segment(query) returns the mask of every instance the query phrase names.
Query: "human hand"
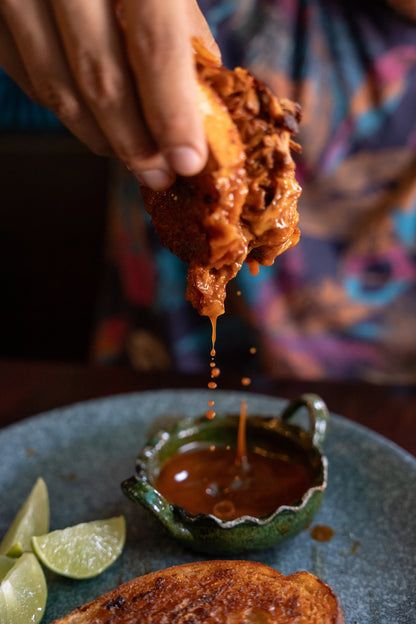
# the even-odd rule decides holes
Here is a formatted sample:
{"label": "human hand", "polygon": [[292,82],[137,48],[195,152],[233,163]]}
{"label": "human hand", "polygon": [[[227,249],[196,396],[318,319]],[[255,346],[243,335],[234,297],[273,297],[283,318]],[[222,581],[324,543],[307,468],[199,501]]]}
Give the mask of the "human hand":
{"label": "human hand", "polygon": [[116,156],[145,184],[157,190],[170,186],[176,174],[193,175],[202,170],[207,158],[207,148],[204,130],[197,103],[197,92],[191,42],[191,36],[200,37],[209,50],[219,57],[219,51],[195,0],[116,0],[73,0],[0,0],[0,64],[5,70],[33,100],[53,111],[67,128],[97,154]]}

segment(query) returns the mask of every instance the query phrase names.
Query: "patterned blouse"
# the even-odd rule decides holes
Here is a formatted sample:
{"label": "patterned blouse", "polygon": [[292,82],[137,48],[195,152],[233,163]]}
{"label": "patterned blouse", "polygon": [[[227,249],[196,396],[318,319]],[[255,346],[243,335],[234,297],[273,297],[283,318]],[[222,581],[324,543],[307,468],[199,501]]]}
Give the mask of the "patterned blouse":
{"label": "patterned blouse", "polygon": [[[246,265],[229,285],[225,313],[217,322],[217,364],[224,370],[231,369],[242,376],[265,372],[278,377],[312,379],[357,379],[405,383],[416,383],[416,23],[381,0],[200,0],[200,4],[222,51],[224,65],[247,67],[280,96],[298,100],[304,112],[298,142],[303,146],[302,154],[296,155],[298,179],[303,189],[299,204],[301,239],[297,246],[278,257],[272,267],[261,267],[259,275],[253,278]],[[107,284],[101,300],[101,312],[93,348],[93,357],[104,364],[129,360],[140,369],[143,335],[153,336],[155,348],[166,354],[159,365],[189,372],[208,371],[211,330],[209,319],[200,316],[185,299],[186,266],[160,245],[141,203],[138,184],[124,171],[115,169],[109,217]]]}

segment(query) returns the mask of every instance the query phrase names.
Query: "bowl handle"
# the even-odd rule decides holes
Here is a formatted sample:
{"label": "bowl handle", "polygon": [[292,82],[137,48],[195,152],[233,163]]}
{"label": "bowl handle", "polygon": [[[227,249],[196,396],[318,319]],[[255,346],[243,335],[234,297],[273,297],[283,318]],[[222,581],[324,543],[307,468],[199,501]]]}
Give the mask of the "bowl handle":
{"label": "bowl handle", "polygon": [[320,450],[322,449],[322,445],[326,435],[329,413],[326,405],[322,398],[315,394],[308,393],[301,395],[299,399],[292,400],[284,410],[281,416],[282,421],[287,421],[294,417],[297,411],[302,407],[306,406],[309,413],[310,432],[312,439],[312,444]]}
{"label": "bowl handle", "polygon": [[174,513],[172,507],[166,499],[145,480],[132,476],[122,482],[121,487],[124,494],[134,502],[139,503],[151,512],[168,530],[174,536],[183,540],[191,539],[192,535],[181,523]]}

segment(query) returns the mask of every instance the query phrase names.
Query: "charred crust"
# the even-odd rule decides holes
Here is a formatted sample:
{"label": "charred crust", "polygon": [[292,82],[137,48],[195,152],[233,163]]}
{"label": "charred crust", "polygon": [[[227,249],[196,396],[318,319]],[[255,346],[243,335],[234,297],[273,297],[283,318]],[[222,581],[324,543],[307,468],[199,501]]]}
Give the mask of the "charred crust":
{"label": "charred crust", "polygon": [[313,624],[344,624],[344,618],[336,596],[330,587],[309,572],[299,572],[285,576],[268,566],[255,562],[221,560],[190,563],[155,572],[132,580],[80,608],[53,624],[120,624],[130,622],[152,622],[159,624],[170,622],[178,624],[202,624],[208,622],[223,624],[227,622],[284,622],[288,624],[304,621]]}
{"label": "charred crust", "polygon": [[109,610],[112,609],[121,609],[126,603],[126,599],[121,595],[117,595],[106,603],[104,604],[104,608]]}

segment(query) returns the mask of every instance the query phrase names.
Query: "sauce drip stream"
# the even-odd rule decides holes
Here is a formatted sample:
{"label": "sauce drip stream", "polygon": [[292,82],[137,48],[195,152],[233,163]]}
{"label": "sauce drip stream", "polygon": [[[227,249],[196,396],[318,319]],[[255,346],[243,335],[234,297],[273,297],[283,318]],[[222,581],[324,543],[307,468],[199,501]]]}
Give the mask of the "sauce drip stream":
{"label": "sauce drip stream", "polygon": [[[211,323],[212,331],[212,347],[210,353],[212,360],[210,364],[211,370],[211,381],[209,381],[208,386],[209,389],[213,390],[217,388],[217,383],[213,379],[219,376],[220,370],[216,366],[214,359],[216,354],[215,348],[216,338],[217,316],[211,315],[209,318]],[[213,401],[209,401],[209,406],[212,408],[206,411],[206,417],[211,420],[215,418],[216,414],[212,407],[214,403]]]}
{"label": "sauce drip stream", "polygon": [[238,464],[246,464],[247,462],[246,430],[247,412],[247,403],[244,399],[241,404],[237,438],[237,451],[236,460]]}

